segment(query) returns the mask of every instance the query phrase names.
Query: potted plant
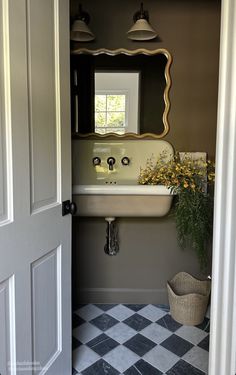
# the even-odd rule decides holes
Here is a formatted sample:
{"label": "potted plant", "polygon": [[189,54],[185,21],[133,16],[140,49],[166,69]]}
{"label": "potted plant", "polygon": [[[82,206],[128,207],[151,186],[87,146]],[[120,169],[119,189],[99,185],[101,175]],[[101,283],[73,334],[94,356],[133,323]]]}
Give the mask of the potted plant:
{"label": "potted plant", "polygon": [[213,208],[213,200],[208,188],[214,181],[214,164],[210,161],[206,161],[202,159],[194,160],[187,154],[181,160],[178,154],[170,159],[164,152],[155,162],[153,158],[148,160],[145,168],[141,168],[138,180],[140,184],[159,184],[164,185],[171,190],[172,193],[176,194],[177,198],[174,205],[174,215],[176,224],[178,241],[180,247],[184,249],[189,245],[196,251],[200,264],[202,270],[206,269],[208,261],[208,246],[212,236]]}

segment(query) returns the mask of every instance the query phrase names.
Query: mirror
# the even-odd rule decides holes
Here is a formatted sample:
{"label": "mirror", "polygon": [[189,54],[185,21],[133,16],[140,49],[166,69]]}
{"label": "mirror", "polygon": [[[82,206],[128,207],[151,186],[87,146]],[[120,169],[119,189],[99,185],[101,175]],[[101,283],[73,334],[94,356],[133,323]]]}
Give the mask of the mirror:
{"label": "mirror", "polygon": [[131,51],[121,49],[113,51],[103,49],[94,51],[85,49],[80,49],[72,52],[71,63],[71,99],[72,131],[73,135],[83,137],[110,137],[108,136],[142,138],[146,137],[161,138],[165,136],[169,130],[168,115],[170,106],[169,93],[171,82],[170,75],[171,55],[167,50],[161,49],[150,51],[143,49]]}

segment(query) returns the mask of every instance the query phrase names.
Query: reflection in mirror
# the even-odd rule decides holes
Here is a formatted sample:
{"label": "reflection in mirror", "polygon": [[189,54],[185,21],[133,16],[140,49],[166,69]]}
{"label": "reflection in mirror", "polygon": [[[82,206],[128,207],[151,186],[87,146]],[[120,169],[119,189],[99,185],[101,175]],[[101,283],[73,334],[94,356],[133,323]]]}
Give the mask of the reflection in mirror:
{"label": "reflection in mirror", "polygon": [[161,49],[156,51],[138,50],[134,51],[120,50],[115,51],[99,50],[95,51],[79,50],[71,57],[72,117],[72,133],[82,136],[96,135],[102,137],[113,135],[120,137],[128,135],[136,138],[150,136],[161,139],[169,130],[168,117],[169,107],[170,71],[171,57],[168,51]]}
{"label": "reflection in mirror", "polygon": [[114,133],[118,134],[133,133],[139,133],[139,72],[103,72],[95,71],[95,133],[103,134]]}

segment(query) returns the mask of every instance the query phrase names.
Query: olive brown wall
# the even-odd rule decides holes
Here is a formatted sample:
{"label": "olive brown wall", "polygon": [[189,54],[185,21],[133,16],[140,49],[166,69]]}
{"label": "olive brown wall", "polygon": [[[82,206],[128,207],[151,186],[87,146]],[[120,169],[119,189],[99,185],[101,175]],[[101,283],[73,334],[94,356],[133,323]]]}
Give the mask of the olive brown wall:
{"label": "olive brown wall", "polygon": [[[89,43],[80,43],[76,47],[97,48],[125,48],[129,49],[144,48],[150,49],[165,48],[172,54],[173,60],[171,70],[172,84],[170,96],[171,108],[169,118],[171,132],[164,138],[172,144],[177,151],[206,151],[210,157],[214,159],[216,128],[220,21],[220,0],[146,0],[143,7],[149,10],[151,24],[158,30],[159,39],[147,42],[134,42],[126,39],[126,31],[131,27],[133,14],[140,6],[139,0],[84,0],[83,6],[91,15],[90,27],[96,35],[96,41]],[[104,219],[74,219],[73,232],[74,243],[73,258],[74,302],[141,302],[166,303],[166,281],[179,271],[184,270],[198,276],[201,274],[196,256],[191,249],[183,251],[178,248],[174,220],[169,216],[164,218],[154,219],[118,219],[120,246],[120,253],[115,257],[109,257],[103,252],[106,225]],[[77,0],[71,0],[71,14],[75,15]]]}

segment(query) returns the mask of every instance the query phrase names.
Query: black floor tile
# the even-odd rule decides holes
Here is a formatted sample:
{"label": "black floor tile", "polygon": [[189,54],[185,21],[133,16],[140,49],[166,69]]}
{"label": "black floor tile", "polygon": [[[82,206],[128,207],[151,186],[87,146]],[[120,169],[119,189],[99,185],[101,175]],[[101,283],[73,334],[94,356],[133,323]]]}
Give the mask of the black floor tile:
{"label": "black floor tile", "polygon": [[156,323],[173,332],[174,332],[182,326],[181,324],[177,322],[168,314],[166,314],[166,315],[157,321]]}
{"label": "black floor tile", "polygon": [[136,312],[140,310],[146,306],[148,305],[142,304],[124,304],[124,306],[131,309],[132,310]]}
{"label": "black floor tile", "polygon": [[125,371],[124,375],[162,375],[162,372],[161,372],[143,360],[141,358],[141,360],[127,370]]}
{"label": "black floor tile", "polygon": [[109,315],[107,315],[105,313],[90,321],[90,323],[94,325],[101,330],[104,331],[108,330],[110,328],[116,324],[120,322],[119,321]]}
{"label": "black floor tile", "polygon": [[77,311],[79,309],[83,308],[85,306],[89,304],[79,304],[75,306],[77,307],[76,308],[72,310]]}
{"label": "black floor tile", "polygon": [[135,367],[135,365],[131,367],[124,372],[124,375],[140,375],[140,371]]}
{"label": "black floor tile", "polygon": [[72,369],[72,375],[75,375],[79,373],[73,368]]}
{"label": "black floor tile", "polygon": [[178,336],[174,334],[168,338],[160,344],[162,346],[171,352],[175,354],[180,357],[181,357],[189,351],[194,345]]}
{"label": "black floor tile", "polygon": [[129,326],[135,330],[139,332],[140,331],[152,323],[152,322],[144,317],[141,316],[136,313],[137,314],[135,314],[123,321],[123,323],[127,324]]}
{"label": "black floor tile", "polygon": [[87,346],[97,353],[99,355],[102,357],[103,356],[113,349],[119,345],[116,341],[104,334],[102,334],[92,340],[88,343],[87,342]]}
{"label": "black floor tile", "polygon": [[81,325],[81,324],[85,323],[85,320],[83,319],[75,313],[73,313],[72,318],[72,325],[73,329]]}
{"label": "black floor tile", "polygon": [[72,337],[72,350],[74,350],[80,346],[81,345],[83,344],[79,341],[73,336]]}
{"label": "black floor tile", "polygon": [[145,337],[140,334],[137,334],[129,340],[122,345],[126,346],[129,349],[133,351],[133,352],[141,357],[153,348],[153,347],[157,345],[152,341],[149,339]]}
{"label": "black floor tile", "polygon": [[196,326],[196,327],[201,329],[209,333],[210,331],[210,321],[209,319],[205,317],[202,323],[201,324]]}
{"label": "black floor tile", "polygon": [[104,311],[108,311],[109,310],[118,305],[116,304],[96,304],[94,305]]}
{"label": "black floor tile", "polygon": [[109,364],[102,359],[101,359],[92,365],[82,372],[82,375],[117,375],[120,373]]}
{"label": "black floor tile", "polygon": [[209,335],[203,339],[198,345],[199,347],[207,351],[209,351]]}
{"label": "black floor tile", "polygon": [[175,364],[169,371],[167,371],[166,375],[205,375],[203,372],[184,361],[182,360],[181,360]]}

